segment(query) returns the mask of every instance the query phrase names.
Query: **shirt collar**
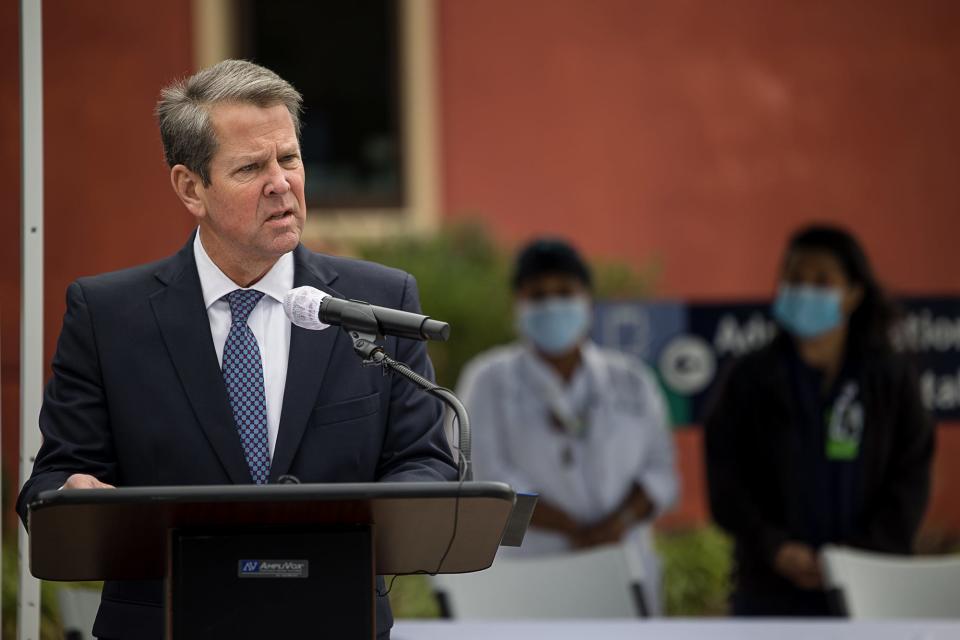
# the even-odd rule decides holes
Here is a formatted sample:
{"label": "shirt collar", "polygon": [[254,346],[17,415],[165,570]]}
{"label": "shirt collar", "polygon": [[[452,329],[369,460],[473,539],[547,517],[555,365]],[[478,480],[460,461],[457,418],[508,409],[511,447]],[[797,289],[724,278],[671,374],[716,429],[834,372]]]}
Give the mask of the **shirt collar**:
{"label": "shirt collar", "polygon": [[[200,230],[198,229],[194,242],[193,249],[205,305],[207,309],[224,296],[240,287],[227,276],[222,271],[212,260],[205,250],[200,239]],[[294,287],[294,267],[293,252],[288,252],[280,257],[270,270],[257,282],[250,288],[259,291],[281,303],[287,292]]]}
{"label": "shirt collar", "polygon": [[[526,362],[528,367],[532,369],[531,374],[539,380],[540,384],[550,384],[562,389],[568,385],[563,381],[559,375],[542,357],[538,355],[534,346],[527,341],[522,341],[522,357]],[[595,344],[588,338],[580,344],[581,360],[574,372],[571,381],[571,387],[573,381],[582,376],[597,376],[602,369],[602,362]]]}

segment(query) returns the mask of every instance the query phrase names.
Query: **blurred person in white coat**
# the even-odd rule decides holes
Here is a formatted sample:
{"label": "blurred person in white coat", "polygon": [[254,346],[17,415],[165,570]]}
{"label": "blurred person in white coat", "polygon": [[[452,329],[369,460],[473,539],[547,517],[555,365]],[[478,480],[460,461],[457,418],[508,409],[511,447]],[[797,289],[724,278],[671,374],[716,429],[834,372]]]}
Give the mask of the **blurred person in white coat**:
{"label": "blurred person in white coat", "polygon": [[676,502],[678,489],[673,446],[664,399],[653,374],[643,363],[629,355],[597,346],[588,338],[592,317],[592,280],[589,268],[572,246],[559,239],[536,239],[518,254],[512,279],[519,341],[480,354],[465,367],[457,389],[470,415],[473,432],[473,461],[476,480],[506,481],[519,491],[538,493],[540,498],[519,554],[546,554],[623,542],[632,565],[641,569],[645,602],[651,615],[661,614],[660,565],[654,550],[650,522]]}

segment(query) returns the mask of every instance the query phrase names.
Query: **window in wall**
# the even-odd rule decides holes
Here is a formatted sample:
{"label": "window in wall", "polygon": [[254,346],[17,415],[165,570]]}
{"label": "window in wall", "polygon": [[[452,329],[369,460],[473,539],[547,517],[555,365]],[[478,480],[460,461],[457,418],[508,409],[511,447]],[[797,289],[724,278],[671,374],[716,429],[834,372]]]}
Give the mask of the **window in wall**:
{"label": "window in wall", "polygon": [[303,0],[242,0],[238,6],[239,55],[266,66],[294,84],[304,97],[302,144],[306,175],[306,195],[310,208],[366,208],[399,209],[405,204],[400,103],[400,50],[398,20],[398,0],[350,0],[346,2],[315,2]]}

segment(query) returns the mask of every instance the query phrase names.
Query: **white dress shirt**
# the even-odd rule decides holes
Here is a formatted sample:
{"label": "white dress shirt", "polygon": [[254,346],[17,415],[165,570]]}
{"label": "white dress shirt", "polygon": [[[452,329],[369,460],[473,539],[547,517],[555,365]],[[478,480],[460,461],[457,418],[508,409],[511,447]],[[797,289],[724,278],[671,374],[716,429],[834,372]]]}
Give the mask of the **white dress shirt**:
{"label": "white dress shirt", "polygon": [[[292,252],[283,255],[263,277],[250,288],[265,294],[250,314],[247,323],[254,335],[259,346],[263,368],[267,417],[269,453],[272,460],[276,444],[288,365],[291,325],[283,310],[282,303],[284,296],[294,285],[294,264]],[[240,287],[222,272],[205,251],[198,230],[194,244],[194,252],[205,305],[218,361],[222,364],[224,347],[231,324],[231,313],[229,304],[223,297]]]}
{"label": "white dress shirt", "polygon": [[[618,507],[636,483],[641,485],[655,506],[655,515],[673,506],[679,490],[665,401],[654,374],[637,359],[587,342],[582,349],[583,360],[568,383],[529,348],[520,342],[483,353],[466,366],[456,390],[470,414],[473,433],[473,464],[476,479],[506,481],[517,490],[537,493],[583,524],[595,522]],[[642,578],[648,605],[655,614],[660,612],[659,568],[648,520],[633,527],[627,535],[624,547],[635,576]],[[521,549],[501,548],[503,554],[547,554],[564,552],[571,547],[566,535],[533,527],[527,531]],[[549,416],[571,416],[568,427],[562,427]]]}

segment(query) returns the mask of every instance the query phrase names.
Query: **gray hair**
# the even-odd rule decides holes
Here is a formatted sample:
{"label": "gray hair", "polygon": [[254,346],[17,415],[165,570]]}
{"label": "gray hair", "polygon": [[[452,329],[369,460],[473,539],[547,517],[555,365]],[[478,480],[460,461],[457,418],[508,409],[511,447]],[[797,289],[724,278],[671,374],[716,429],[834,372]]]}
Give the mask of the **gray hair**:
{"label": "gray hair", "polygon": [[291,84],[269,69],[245,60],[226,60],[200,71],[186,79],[180,79],[163,89],[156,109],[166,162],[171,167],[181,163],[200,176],[205,186],[210,185],[210,162],[217,148],[217,140],[208,109],[218,103],[232,102],[252,104],[261,107],[271,107],[282,103],[289,111],[299,141],[300,135],[300,115],[302,108],[302,96]]}

